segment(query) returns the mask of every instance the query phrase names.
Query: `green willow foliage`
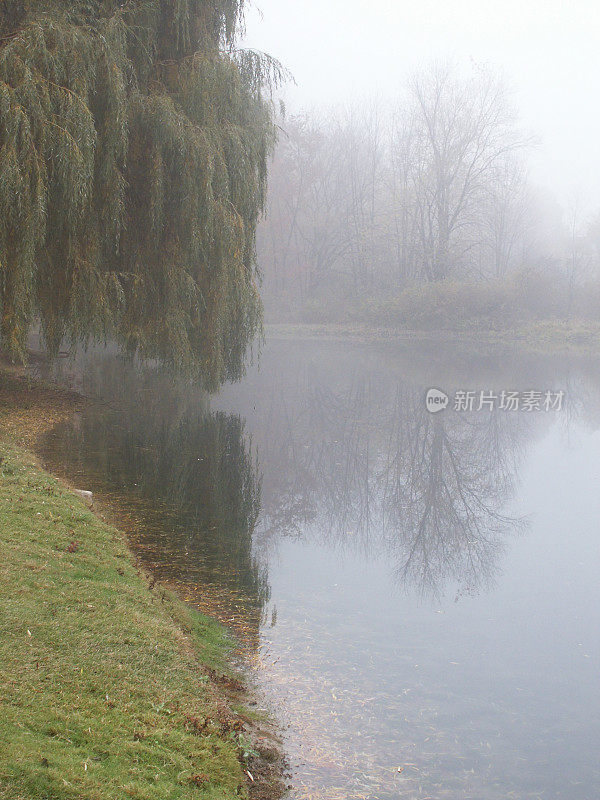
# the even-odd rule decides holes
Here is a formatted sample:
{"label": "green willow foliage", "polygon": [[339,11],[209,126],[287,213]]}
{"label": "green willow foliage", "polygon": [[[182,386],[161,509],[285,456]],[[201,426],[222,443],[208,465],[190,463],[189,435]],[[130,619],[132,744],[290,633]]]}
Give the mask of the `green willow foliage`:
{"label": "green willow foliage", "polygon": [[265,196],[267,156],[275,135],[270,106],[263,97],[264,85],[282,80],[283,69],[268,57],[234,48],[244,0],[96,0],[32,2],[0,1],[0,343],[14,358],[24,358],[26,337],[34,319],[39,319],[46,346],[55,354],[64,338],[74,343],[115,337],[129,353],[155,359],[181,370],[194,371],[212,386],[241,375],[247,348],[262,324],[255,261],[255,229]]}

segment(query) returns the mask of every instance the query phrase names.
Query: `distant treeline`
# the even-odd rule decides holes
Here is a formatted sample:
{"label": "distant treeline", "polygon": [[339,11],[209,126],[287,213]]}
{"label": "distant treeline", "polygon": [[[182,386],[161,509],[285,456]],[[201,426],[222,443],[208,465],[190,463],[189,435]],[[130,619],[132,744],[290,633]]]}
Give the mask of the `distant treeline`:
{"label": "distant treeline", "polygon": [[401,321],[416,314],[426,325],[429,316],[438,324],[462,308],[465,315],[505,317],[507,321],[524,316],[600,316],[600,290],[590,290],[600,267],[600,222],[586,219],[576,205],[566,210],[527,181],[526,156],[536,142],[521,131],[505,81],[486,69],[474,67],[467,72],[445,64],[413,76],[401,100],[391,109],[375,102],[339,110],[281,118],[282,133],[271,165],[267,215],[259,231],[259,254],[267,319],[335,319],[366,315],[370,321],[392,317]]}

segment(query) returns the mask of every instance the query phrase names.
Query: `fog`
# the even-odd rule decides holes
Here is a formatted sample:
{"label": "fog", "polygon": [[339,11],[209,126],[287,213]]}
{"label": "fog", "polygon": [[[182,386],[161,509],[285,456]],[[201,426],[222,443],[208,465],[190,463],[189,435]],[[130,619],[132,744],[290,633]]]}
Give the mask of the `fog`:
{"label": "fog", "polygon": [[0,0],[0,577],[0,800],[111,800],[116,797],[234,800],[600,800],[600,99],[600,0],[43,0]]}
{"label": "fog", "polygon": [[377,95],[387,102],[396,97],[408,73],[434,60],[478,61],[504,73],[515,92],[515,100],[524,126],[539,135],[539,145],[529,156],[532,178],[552,192],[565,207],[576,196],[592,210],[600,204],[600,114],[595,100],[600,64],[600,6],[591,0],[530,0],[526,3],[510,0],[481,3],[470,0],[427,0],[411,3],[390,0],[304,1],[301,6],[274,0],[257,0],[247,13],[246,46],[265,51],[279,58],[293,73],[297,85],[287,87],[284,96],[292,109],[336,104]]}
{"label": "fog", "polygon": [[[272,95],[279,112],[279,139],[271,165],[267,214],[259,231],[258,252],[267,322],[331,322],[446,330],[469,321],[494,327],[519,326],[534,321],[596,322],[600,308],[600,114],[593,99],[600,60],[597,45],[600,13],[593,3],[496,2],[484,5],[463,0],[450,4],[430,0],[416,5],[385,2],[303,3],[301,12],[273,0],[255,3],[247,12],[245,46],[270,53],[288,68],[293,77]],[[419,295],[405,294],[421,286]]]}

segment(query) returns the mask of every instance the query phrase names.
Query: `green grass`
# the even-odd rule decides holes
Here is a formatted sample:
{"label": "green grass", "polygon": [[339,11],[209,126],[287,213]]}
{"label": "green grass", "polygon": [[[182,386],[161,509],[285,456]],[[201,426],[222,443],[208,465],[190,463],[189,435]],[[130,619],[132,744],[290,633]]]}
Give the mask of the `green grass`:
{"label": "green grass", "polygon": [[150,590],[147,580],[137,569],[121,534],[102,522],[59,482],[44,472],[25,451],[0,442],[0,799],[5,800],[101,800],[189,798],[233,798],[246,795],[237,740],[222,719],[230,712],[203,668],[222,669],[230,641],[222,628],[188,608],[162,589]]}

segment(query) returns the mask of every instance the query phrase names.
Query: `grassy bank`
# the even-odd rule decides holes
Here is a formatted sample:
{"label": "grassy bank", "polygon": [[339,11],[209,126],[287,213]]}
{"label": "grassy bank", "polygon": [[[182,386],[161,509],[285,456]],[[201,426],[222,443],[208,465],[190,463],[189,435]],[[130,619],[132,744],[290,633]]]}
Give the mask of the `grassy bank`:
{"label": "grassy bank", "polygon": [[[221,629],[161,590],[153,593],[137,570],[120,534],[100,522],[80,501],[39,468],[23,451],[2,443],[0,447],[0,530],[2,603],[0,617],[0,797],[12,800],[20,798],[175,798],[184,797],[231,798],[243,792],[245,786],[235,738],[221,735],[229,725],[202,667],[219,665],[228,646]],[[198,736],[198,729],[207,721],[215,732]]]}
{"label": "grassy bank", "polygon": [[[227,675],[226,659],[233,643],[224,629],[151,582],[138,568],[122,534],[98,518],[75,493],[44,471],[25,448],[41,429],[64,416],[81,402],[0,370],[0,675],[0,800],[120,800],[127,797],[143,799],[260,797],[246,770],[260,771],[255,732],[238,704],[243,700],[243,688]],[[272,786],[264,796],[278,796]]]}

